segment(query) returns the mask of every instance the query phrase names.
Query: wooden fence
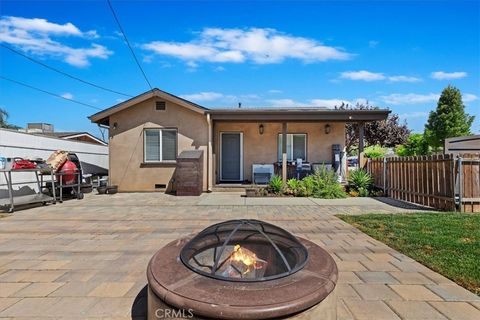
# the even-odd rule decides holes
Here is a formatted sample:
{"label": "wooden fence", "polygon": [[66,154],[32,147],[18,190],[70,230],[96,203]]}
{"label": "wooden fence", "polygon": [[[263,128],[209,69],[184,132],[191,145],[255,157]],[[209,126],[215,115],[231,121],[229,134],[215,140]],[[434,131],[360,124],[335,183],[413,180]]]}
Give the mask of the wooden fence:
{"label": "wooden fence", "polygon": [[369,159],[366,166],[367,170],[373,177],[375,186],[381,188],[389,197],[443,210],[470,212],[480,212],[480,155],[469,154],[457,157],[448,154],[444,155],[406,157],[396,157]]}

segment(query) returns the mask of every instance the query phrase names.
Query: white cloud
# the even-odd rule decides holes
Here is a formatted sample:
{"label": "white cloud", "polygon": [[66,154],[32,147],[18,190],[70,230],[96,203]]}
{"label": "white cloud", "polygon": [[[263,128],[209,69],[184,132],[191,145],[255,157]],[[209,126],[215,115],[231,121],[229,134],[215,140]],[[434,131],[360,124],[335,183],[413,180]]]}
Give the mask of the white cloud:
{"label": "white cloud", "polygon": [[385,75],[384,73],[372,72],[365,70],[360,70],[358,71],[351,71],[343,72],[339,75],[341,79],[345,79],[357,81],[366,81],[368,82],[373,81],[388,80],[394,82],[417,82],[422,80],[416,77],[410,76],[401,75],[389,76]]}
{"label": "white cloud", "polygon": [[467,76],[467,73],[465,72],[451,72],[437,71],[431,73],[431,78],[438,80],[445,80],[458,79],[463,78]]}
{"label": "white cloud", "polygon": [[72,94],[68,92],[65,93],[60,96],[66,99],[70,99],[70,100],[74,98],[73,94]]}
{"label": "white cloud", "polygon": [[376,73],[364,70],[359,70],[361,71],[354,71],[342,72],[340,76],[340,78],[352,80],[371,81],[375,81],[387,79],[383,73]]}
{"label": "white cloud", "polygon": [[223,66],[218,66],[214,68],[214,71],[217,72],[222,72],[226,70]]}
{"label": "white cloud", "polygon": [[418,82],[423,80],[421,79],[416,77],[410,76],[400,75],[396,75],[398,76],[389,76],[388,79],[389,80],[393,82]]}
{"label": "white cloud", "polygon": [[[414,94],[416,93],[400,94],[397,93],[379,97],[382,101],[388,104],[398,105],[407,104],[435,103],[439,100],[440,94],[431,93],[427,94]],[[470,93],[466,93],[461,96],[464,103],[466,103],[474,101],[480,98],[475,95]]]}
{"label": "white cloud", "polygon": [[343,60],[350,59],[353,55],[341,49],[325,45],[313,39],[291,36],[269,28],[228,29],[216,28],[206,28],[197,34],[197,37],[189,42],[175,42],[155,41],[143,44],[142,48],[160,55],[176,57],[187,62],[191,62],[238,63],[248,61],[258,64],[266,64],[279,63],[287,59],[296,59],[307,63],[331,60]]}
{"label": "white cloud", "polygon": [[91,43],[89,47],[82,47],[78,48],[66,45],[53,39],[53,37],[73,37],[87,39],[99,38],[97,32],[94,30],[83,32],[70,22],[63,24],[58,24],[50,22],[44,19],[4,16],[0,18],[0,42],[6,43],[16,47],[26,52],[40,56],[57,57],[62,59],[67,63],[71,65],[81,67],[89,65],[91,58],[98,58],[105,59],[113,53],[105,47],[99,44]]}
{"label": "white cloud", "polygon": [[472,102],[479,99],[478,96],[474,95],[475,94],[465,93],[467,94],[463,94],[462,98],[463,102],[468,103],[468,102]]}
{"label": "white cloud", "polygon": [[401,104],[411,104],[428,103],[435,102],[439,99],[439,94],[430,93],[428,94],[416,94],[412,93],[404,94],[398,94],[396,93],[394,94],[379,97],[384,102],[388,104],[400,105]]}
{"label": "white cloud", "polygon": [[279,94],[283,92],[284,91],[276,89],[275,89],[268,90],[268,93],[273,94]]}
{"label": "white cloud", "polygon": [[419,112],[413,112],[400,114],[399,117],[406,120],[416,118],[425,118],[427,117],[429,113],[427,112],[423,112],[417,111]]}
{"label": "white cloud", "polygon": [[211,101],[218,100],[225,97],[226,96],[221,93],[215,92],[201,92],[197,93],[184,95],[181,97],[187,100],[190,100],[198,102]]}
{"label": "white cloud", "polygon": [[266,100],[266,107],[269,108],[326,108],[330,109],[341,106],[342,104],[346,104],[354,106],[358,103],[362,104],[366,104],[368,100],[363,98],[353,99],[355,100],[337,99],[312,99],[305,102],[298,101],[291,99],[272,99]]}
{"label": "white cloud", "polygon": [[372,48],[376,48],[379,43],[379,41],[374,40],[370,40],[372,41],[369,41],[369,47]]}

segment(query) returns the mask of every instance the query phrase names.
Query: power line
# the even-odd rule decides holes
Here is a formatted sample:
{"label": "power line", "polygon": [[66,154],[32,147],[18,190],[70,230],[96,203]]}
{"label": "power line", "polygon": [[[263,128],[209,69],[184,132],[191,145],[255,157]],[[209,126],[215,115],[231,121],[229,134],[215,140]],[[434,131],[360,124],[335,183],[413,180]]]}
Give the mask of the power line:
{"label": "power line", "polygon": [[142,74],[151,90],[153,90],[153,88],[148,79],[136,56],[130,43],[117,16],[113,7],[110,0],[107,0],[108,5],[117,24],[123,36],[126,43],[129,48],[134,59]]}
{"label": "power line", "polygon": [[4,80],[9,81],[28,88],[45,93],[74,103],[98,110],[102,110],[102,109],[86,103],[71,99],[62,96],[42,89],[32,86],[28,84],[11,79],[0,75],[0,78]]}
{"label": "power line", "polygon": [[91,86],[107,91],[128,97],[134,97],[131,95],[127,94],[110,89],[79,78],[75,76],[69,74],[58,69],[48,65],[31,57],[24,54],[6,45],[2,44],[0,44],[3,48],[10,50],[10,51],[19,55],[33,62],[51,70],[68,77],[70,78]]}

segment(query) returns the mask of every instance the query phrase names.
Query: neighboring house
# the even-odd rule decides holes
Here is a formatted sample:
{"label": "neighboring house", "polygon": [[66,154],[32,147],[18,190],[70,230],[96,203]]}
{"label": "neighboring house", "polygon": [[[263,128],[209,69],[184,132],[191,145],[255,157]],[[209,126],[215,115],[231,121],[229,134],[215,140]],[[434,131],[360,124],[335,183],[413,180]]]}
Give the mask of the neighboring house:
{"label": "neighboring house", "polygon": [[[362,129],[364,122],[386,119],[389,110],[336,110],[323,108],[303,109],[209,109],[158,89],[154,89],[90,116],[91,121],[100,125],[109,127],[110,183],[118,186],[120,191],[137,191],[172,190],[177,156],[184,150],[203,149],[203,191],[211,190],[214,185],[221,182],[238,183],[252,181],[252,164],[278,164],[283,168],[287,168],[287,162],[301,158],[303,162],[316,163],[332,163],[332,146],[340,151],[344,150],[346,122],[359,122]],[[286,171],[281,170],[281,175],[286,177]]]}
{"label": "neighboring house", "polygon": [[71,140],[76,140],[106,146],[107,143],[99,139],[91,134],[87,132],[71,132],[73,131],[65,132],[55,132],[53,124],[43,123],[28,123],[26,129],[20,129],[19,131],[28,133],[43,134],[48,136],[52,136],[64,139]]}
{"label": "neighboring house", "polygon": [[480,135],[473,135],[469,136],[457,137],[449,138],[445,139],[445,143],[444,152],[446,154],[452,154],[457,155],[459,154],[480,153]]}
{"label": "neighboring house", "polygon": [[90,143],[97,144],[105,146],[107,145],[107,143],[97,138],[91,134],[87,132],[54,132],[50,135],[63,139],[71,140],[75,140]]}

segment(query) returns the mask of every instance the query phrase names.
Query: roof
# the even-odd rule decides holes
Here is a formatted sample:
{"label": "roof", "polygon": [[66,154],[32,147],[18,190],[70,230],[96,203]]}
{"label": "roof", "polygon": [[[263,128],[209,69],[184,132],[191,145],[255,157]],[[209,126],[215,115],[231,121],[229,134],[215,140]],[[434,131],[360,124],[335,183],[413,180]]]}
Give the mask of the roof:
{"label": "roof", "polygon": [[105,125],[109,125],[109,116],[115,113],[126,109],[151,98],[156,97],[162,98],[171,101],[180,105],[186,107],[191,110],[202,113],[208,109],[204,107],[182,98],[167,92],[161,90],[157,88],[152,89],[139,95],[108,108],[101,111],[88,117],[92,122]]}
{"label": "roof", "polygon": [[332,121],[342,121],[347,122],[352,121],[373,121],[386,119],[388,115],[391,111],[383,109],[365,110],[343,109],[310,108],[286,109],[239,109],[219,109],[206,111],[213,120],[228,121],[304,121],[302,122],[323,120]]}
{"label": "roof", "polygon": [[373,121],[386,119],[390,111],[385,109],[365,110],[343,109],[329,109],[324,107],[310,108],[241,108],[219,109],[209,109],[177,96],[159,89],[155,88],[123,102],[101,111],[89,117],[92,122],[109,126],[109,116],[115,113],[126,109],[153,97],[159,97],[173,102],[197,112],[210,115],[211,119],[222,121],[319,121],[323,120],[332,121],[341,121],[345,122],[354,121]]}
{"label": "roof", "polygon": [[40,134],[47,136],[53,136],[58,138],[67,139],[71,139],[86,136],[92,140],[99,144],[106,145],[108,144],[104,141],[87,132],[45,132]]}

